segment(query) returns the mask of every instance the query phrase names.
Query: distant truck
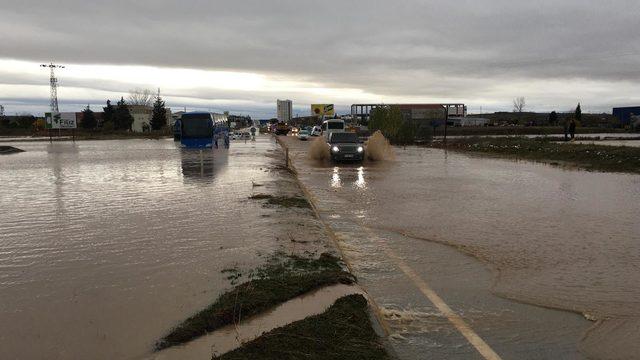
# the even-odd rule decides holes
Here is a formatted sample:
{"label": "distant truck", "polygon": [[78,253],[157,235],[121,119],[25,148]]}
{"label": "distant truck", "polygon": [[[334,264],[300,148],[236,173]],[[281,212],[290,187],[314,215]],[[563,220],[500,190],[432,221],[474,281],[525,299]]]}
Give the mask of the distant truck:
{"label": "distant truck", "polygon": [[343,133],[346,131],[345,126],[345,122],[340,119],[331,119],[323,121],[322,126],[322,133],[328,143],[329,139],[332,133]]}
{"label": "distant truck", "polygon": [[278,122],[280,123],[276,124],[275,129],[274,131],[276,135],[287,135],[291,129],[287,124],[283,122]]}
{"label": "distant truck", "polygon": [[364,146],[360,141],[356,133],[348,132],[332,132],[328,137],[327,144],[333,161],[363,161],[365,155]]}

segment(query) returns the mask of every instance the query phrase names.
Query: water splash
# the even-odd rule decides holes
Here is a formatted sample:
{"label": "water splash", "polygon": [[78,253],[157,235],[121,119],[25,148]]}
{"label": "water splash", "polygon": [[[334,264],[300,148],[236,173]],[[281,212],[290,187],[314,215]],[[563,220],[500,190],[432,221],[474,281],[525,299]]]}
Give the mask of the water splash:
{"label": "water splash", "polygon": [[316,137],[311,143],[309,150],[309,158],[313,160],[318,160],[322,161],[324,160],[328,160],[330,157],[329,149],[326,142],[325,143],[324,137]]}
{"label": "water splash", "polygon": [[389,142],[379,130],[370,137],[366,143],[366,150],[367,158],[372,161],[395,160],[395,154],[392,147]]}

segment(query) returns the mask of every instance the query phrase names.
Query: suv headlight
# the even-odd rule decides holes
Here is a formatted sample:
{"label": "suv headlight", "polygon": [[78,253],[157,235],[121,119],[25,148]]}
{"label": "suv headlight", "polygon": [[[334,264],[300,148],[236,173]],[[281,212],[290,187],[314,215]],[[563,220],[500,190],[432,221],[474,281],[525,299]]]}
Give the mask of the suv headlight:
{"label": "suv headlight", "polygon": [[333,152],[338,152],[339,150],[340,149],[336,146],[333,146],[332,149]]}
{"label": "suv headlight", "polygon": [[357,149],[357,153],[358,152],[360,153],[364,151],[363,147],[361,146],[360,145]]}

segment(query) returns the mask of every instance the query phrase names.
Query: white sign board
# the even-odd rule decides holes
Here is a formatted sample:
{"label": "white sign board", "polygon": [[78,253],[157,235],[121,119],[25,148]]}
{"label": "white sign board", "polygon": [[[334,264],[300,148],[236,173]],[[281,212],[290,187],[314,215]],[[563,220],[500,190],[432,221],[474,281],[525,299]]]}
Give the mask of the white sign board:
{"label": "white sign board", "polygon": [[46,127],[48,129],[77,129],[76,112],[63,112],[61,113],[45,113]]}

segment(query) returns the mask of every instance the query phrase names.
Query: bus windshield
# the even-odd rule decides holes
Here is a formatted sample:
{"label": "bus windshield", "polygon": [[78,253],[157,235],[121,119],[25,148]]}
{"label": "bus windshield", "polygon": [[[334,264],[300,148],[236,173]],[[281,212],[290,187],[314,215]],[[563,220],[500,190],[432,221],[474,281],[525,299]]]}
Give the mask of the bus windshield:
{"label": "bus windshield", "polygon": [[203,138],[212,137],[213,133],[212,121],[210,115],[204,114],[184,114],[181,119],[182,127],[182,136],[189,138]]}

